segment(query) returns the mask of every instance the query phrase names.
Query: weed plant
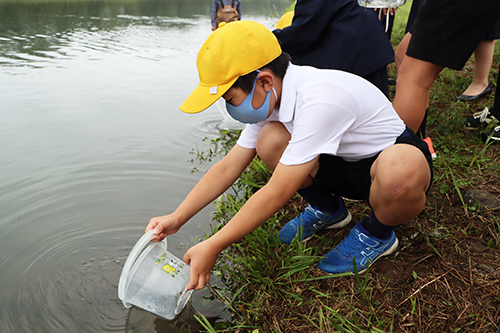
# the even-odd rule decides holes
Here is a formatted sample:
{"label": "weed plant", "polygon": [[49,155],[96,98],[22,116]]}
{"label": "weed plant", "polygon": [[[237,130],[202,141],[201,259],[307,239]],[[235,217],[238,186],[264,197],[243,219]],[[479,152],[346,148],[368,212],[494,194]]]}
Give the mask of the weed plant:
{"label": "weed plant", "polygon": [[[460,102],[455,100],[466,88],[473,78],[474,62],[470,60],[462,71],[444,70],[432,85],[428,121],[428,132],[438,156],[434,161],[434,180],[428,195],[425,209],[419,216],[396,229],[400,244],[397,252],[380,260],[364,273],[351,275],[325,275],[315,266],[320,258],[334,247],[347,235],[351,225],[343,229],[320,232],[307,242],[294,242],[290,245],[283,245],[275,238],[279,229],[306,206],[298,195],[263,225],[239,242],[230,247],[220,256],[214,270],[221,273],[228,287],[227,291],[217,297],[225,301],[235,320],[229,323],[219,323],[212,327],[200,313],[199,320],[209,332],[478,332],[495,332],[500,322],[500,224],[499,206],[487,207],[469,201],[467,194],[470,189],[483,190],[498,198],[500,194],[500,143],[483,143],[480,138],[480,130],[470,131],[463,129],[464,120],[476,112],[492,106],[493,96],[470,102]],[[217,232],[238,210],[252,194],[265,184],[271,173],[257,157],[231,190],[215,202],[213,233]],[[366,202],[346,202],[355,222],[369,215],[370,209]],[[216,143],[220,148],[217,153],[224,154],[235,142],[239,132],[222,132]],[[405,16],[410,7],[407,3],[397,15],[403,16],[395,24],[393,38],[395,47],[404,34]],[[497,46],[489,82],[496,83],[500,61],[500,50]],[[394,66],[388,68],[390,77],[398,77]]]}

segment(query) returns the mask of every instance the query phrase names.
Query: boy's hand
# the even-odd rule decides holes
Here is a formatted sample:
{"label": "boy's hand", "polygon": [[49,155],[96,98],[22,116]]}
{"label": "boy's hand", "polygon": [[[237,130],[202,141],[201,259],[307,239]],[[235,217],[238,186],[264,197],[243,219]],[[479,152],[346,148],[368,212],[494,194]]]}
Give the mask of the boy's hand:
{"label": "boy's hand", "polygon": [[204,288],[205,285],[209,282],[210,276],[210,272],[215,263],[219,252],[211,245],[210,238],[190,248],[186,253],[183,258],[186,264],[190,264],[190,281],[187,286],[187,290],[194,289],[199,290]]}
{"label": "boy's hand", "polygon": [[164,216],[156,217],[151,219],[145,231],[146,233],[153,228],[156,235],[152,239],[152,241],[160,241],[164,239],[168,235],[176,233],[182,225],[178,219],[172,214]]}

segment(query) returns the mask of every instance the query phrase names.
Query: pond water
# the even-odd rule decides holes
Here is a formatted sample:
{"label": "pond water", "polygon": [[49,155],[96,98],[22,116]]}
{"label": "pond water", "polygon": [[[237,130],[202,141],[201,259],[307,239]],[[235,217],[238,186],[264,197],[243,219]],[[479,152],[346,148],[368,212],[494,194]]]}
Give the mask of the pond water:
{"label": "pond water", "polygon": [[[117,295],[117,285],[125,259],[151,217],[167,214],[176,207],[203,173],[190,173],[189,151],[194,148],[205,150],[210,146],[201,139],[216,137],[225,118],[215,106],[198,115],[186,115],[177,108],[197,84],[196,53],[210,32],[210,2],[196,0],[20,1],[4,0],[0,5],[0,265],[0,332],[160,332],[197,331],[196,313],[201,313],[213,321],[229,319],[230,315],[206,289],[193,294],[193,300],[177,321],[168,322],[139,309],[125,309]],[[210,213],[213,207],[207,207],[176,234],[169,237],[169,251],[181,258],[189,245],[193,245],[210,230]],[[290,2],[286,0],[258,1],[242,0],[243,18],[258,21],[271,29]]]}

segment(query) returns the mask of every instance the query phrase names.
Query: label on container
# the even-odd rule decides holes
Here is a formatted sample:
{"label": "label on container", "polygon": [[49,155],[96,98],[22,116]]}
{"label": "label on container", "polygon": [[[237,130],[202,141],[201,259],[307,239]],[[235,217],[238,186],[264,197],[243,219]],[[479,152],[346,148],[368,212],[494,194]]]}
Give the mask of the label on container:
{"label": "label on container", "polygon": [[[163,270],[168,274],[171,274],[172,277],[174,277],[179,273],[179,269],[183,268],[185,264],[182,262],[176,259],[171,259],[167,264],[163,266]],[[167,253],[164,253],[156,260],[155,265],[157,265],[160,263],[162,263],[167,260]]]}

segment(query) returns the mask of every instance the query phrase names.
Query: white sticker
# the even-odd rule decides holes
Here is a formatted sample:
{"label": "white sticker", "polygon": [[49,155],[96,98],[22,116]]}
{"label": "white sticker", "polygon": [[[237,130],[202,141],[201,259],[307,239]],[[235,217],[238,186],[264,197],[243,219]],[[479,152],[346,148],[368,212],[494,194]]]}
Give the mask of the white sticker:
{"label": "white sticker", "polygon": [[217,86],[212,86],[210,89],[209,93],[212,94],[217,94]]}

